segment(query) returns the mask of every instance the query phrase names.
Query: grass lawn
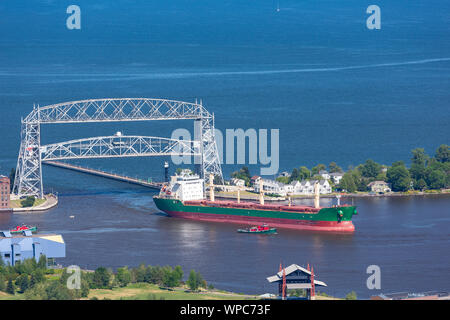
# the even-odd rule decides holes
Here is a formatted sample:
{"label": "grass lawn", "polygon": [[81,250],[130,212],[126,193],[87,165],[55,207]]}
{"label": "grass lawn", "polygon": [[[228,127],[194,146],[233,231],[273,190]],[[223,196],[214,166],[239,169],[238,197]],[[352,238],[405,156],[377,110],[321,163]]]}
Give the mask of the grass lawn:
{"label": "grass lawn", "polygon": [[215,290],[203,290],[200,292],[185,292],[186,288],[175,288],[171,291],[161,289],[156,285],[145,283],[139,283],[137,284],[129,284],[128,286],[121,288],[113,288],[112,290],[106,289],[91,289],[88,296],[88,299],[95,297],[100,300],[105,299],[118,300],[122,299],[127,300],[158,300],[162,299],[167,300],[254,300],[259,298],[256,296],[231,293]]}
{"label": "grass lawn", "polygon": [[[13,208],[22,208],[22,204],[20,203],[24,200],[23,199],[20,199],[16,200],[12,200],[10,201],[12,209]],[[36,199],[33,205],[33,207],[40,205],[46,202],[46,199],[38,199],[40,198]]]}

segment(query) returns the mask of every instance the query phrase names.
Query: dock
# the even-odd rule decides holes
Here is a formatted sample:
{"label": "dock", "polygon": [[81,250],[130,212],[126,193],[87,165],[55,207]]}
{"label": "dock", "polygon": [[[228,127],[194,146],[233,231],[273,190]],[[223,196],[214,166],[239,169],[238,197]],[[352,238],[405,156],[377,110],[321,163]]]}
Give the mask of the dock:
{"label": "dock", "polygon": [[61,162],[57,161],[44,161],[43,164],[75,171],[81,172],[106,178],[138,185],[150,188],[156,190],[160,190],[163,184],[162,182],[156,182],[148,181],[141,179],[117,174],[99,170]]}

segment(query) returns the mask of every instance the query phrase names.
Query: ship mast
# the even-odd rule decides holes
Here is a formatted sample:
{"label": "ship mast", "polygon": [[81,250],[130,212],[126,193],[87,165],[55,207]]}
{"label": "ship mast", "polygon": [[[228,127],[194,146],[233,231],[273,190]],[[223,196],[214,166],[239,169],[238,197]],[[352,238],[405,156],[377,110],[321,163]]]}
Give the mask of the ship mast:
{"label": "ship mast", "polygon": [[211,172],[210,174],[209,185],[210,197],[210,201],[214,202],[215,201],[214,192],[214,183],[213,185],[214,176]]}
{"label": "ship mast", "polygon": [[263,182],[261,177],[259,180],[260,191],[259,196],[259,201],[261,205],[264,205],[264,199]]}
{"label": "ship mast", "polygon": [[314,199],[314,207],[316,208],[320,208],[320,198],[319,183],[316,181],[314,185],[314,190],[315,194]]}

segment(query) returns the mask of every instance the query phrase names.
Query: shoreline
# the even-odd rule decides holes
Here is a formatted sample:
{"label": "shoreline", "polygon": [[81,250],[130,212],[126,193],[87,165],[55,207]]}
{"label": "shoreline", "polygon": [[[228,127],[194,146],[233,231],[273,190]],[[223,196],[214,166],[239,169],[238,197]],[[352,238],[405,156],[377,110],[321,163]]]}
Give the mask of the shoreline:
{"label": "shoreline", "polygon": [[[320,195],[320,198],[335,198],[338,194],[343,198],[371,198],[394,197],[399,197],[422,196],[450,196],[450,190],[447,189],[439,192],[395,192],[381,194],[359,193],[336,193],[326,194]],[[224,194],[221,192],[216,192],[215,195],[216,198],[229,199],[237,199],[237,194]],[[284,196],[280,197],[268,197],[264,196],[265,201],[280,202],[288,200],[288,197]],[[292,195],[291,198],[292,200],[299,199],[314,199],[314,195]],[[258,195],[252,196],[243,196],[241,193],[240,200],[258,200]]]}
{"label": "shoreline", "polygon": [[20,207],[13,207],[9,210],[13,213],[26,213],[41,212],[49,210],[57,206],[58,202],[58,197],[54,195],[50,194],[46,195],[44,195],[45,200],[46,201],[38,205],[30,207],[24,207],[26,208]]}

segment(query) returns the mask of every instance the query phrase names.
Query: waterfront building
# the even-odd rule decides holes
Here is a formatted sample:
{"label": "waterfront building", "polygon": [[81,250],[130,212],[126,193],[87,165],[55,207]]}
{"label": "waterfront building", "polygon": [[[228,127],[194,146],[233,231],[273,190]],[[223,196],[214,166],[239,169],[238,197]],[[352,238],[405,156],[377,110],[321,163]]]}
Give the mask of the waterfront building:
{"label": "waterfront building", "polygon": [[324,170],[321,170],[320,169],[319,174],[323,179],[328,180],[330,179],[330,173],[329,175],[328,171]]}
{"label": "waterfront building", "polygon": [[245,180],[236,178],[232,178],[230,181],[231,185],[242,187],[246,186],[245,185]]}
{"label": "waterfront building", "polygon": [[252,176],[250,180],[250,183],[252,186],[256,186],[261,178],[260,176],[254,175],[256,176]]}
{"label": "waterfront building", "polygon": [[262,180],[262,184],[263,190],[269,193],[277,194],[282,196],[286,196],[287,193],[286,188],[287,185],[283,183],[279,182],[275,180],[267,179],[260,178],[254,186],[254,191],[258,193],[260,192],[260,182],[259,184],[260,179]]}
{"label": "waterfront building", "polygon": [[5,264],[9,264],[13,266],[19,261],[23,261],[24,259],[35,258],[37,262],[41,255],[45,255],[48,259],[54,260],[56,258],[65,258],[65,243],[63,237],[57,234],[33,234],[29,231],[25,231],[18,235],[13,235],[8,231],[2,231],[0,234],[0,254],[2,259]]}
{"label": "waterfront building", "polygon": [[279,296],[286,299],[287,294],[286,290],[304,289],[307,293],[307,299],[311,300],[315,298],[315,287],[327,287],[326,283],[316,280],[313,269],[312,267],[310,271],[309,264],[306,269],[296,264],[293,264],[283,269],[280,263],[279,272],[272,276],[266,278],[269,283],[273,283],[278,284]]}
{"label": "waterfront building", "polygon": [[[259,178],[262,179],[263,190],[265,191],[283,196],[285,196],[289,194],[294,195],[310,195],[314,194],[314,184],[317,182],[319,185],[319,194],[331,194],[332,190],[330,183],[326,180],[305,180],[301,181],[295,180],[288,184],[283,183],[275,180]],[[254,192],[260,192],[260,184],[258,183],[254,185]]]}
{"label": "waterfront building", "polygon": [[340,182],[344,174],[345,173],[337,172],[333,172],[335,173],[330,173],[331,180],[332,180],[335,185],[338,185]]}
{"label": "waterfront building", "polygon": [[379,193],[386,193],[391,192],[391,188],[390,184],[384,181],[374,181],[370,183],[369,182],[368,186],[372,192]]}
{"label": "waterfront building", "polygon": [[295,181],[291,182],[291,184],[293,188],[292,194],[297,195],[310,195],[314,194],[314,185],[317,181],[319,184],[319,193],[322,194],[328,194],[332,192],[331,186],[328,181],[329,180],[304,180],[302,181]]}
{"label": "waterfront building", "polygon": [[7,176],[0,175],[0,211],[5,210],[9,210],[11,206],[10,203],[10,180]]}
{"label": "waterfront building", "polygon": [[290,173],[285,171],[281,172],[278,176],[279,177],[290,177]]}

